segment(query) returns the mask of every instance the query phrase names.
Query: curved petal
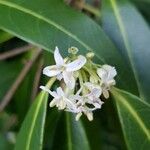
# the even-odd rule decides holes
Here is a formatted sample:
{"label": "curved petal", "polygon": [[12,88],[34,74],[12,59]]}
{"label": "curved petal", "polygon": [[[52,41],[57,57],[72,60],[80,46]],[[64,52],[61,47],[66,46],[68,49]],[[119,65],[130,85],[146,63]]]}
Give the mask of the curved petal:
{"label": "curved petal", "polygon": [[64,81],[68,88],[73,89],[75,86],[75,80],[73,76],[73,72],[71,72],[63,71],[63,77]]}
{"label": "curved petal", "polygon": [[62,74],[58,74],[56,78],[60,81],[61,79],[62,81],[63,75]]}
{"label": "curved petal", "polygon": [[57,103],[55,99],[53,99],[49,104],[50,107],[54,107],[56,104]]}
{"label": "curved petal", "polygon": [[106,70],[102,68],[98,68],[97,71],[98,76],[104,81],[107,80],[108,74]]}
{"label": "curved petal", "polygon": [[81,56],[77,56],[79,57],[74,61],[66,65],[66,71],[76,71],[80,69],[84,66],[86,62],[86,58],[85,57],[80,55]]}
{"label": "curved petal", "polygon": [[53,92],[50,90],[45,86],[40,86],[40,90],[41,89],[49,93],[49,94],[55,98],[59,97],[58,96],[56,92],[54,90]]}
{"label": "curved petal", "polygon": [[55,65],[51,65],[53,66],[48,66],[43,69],[43,74],[47,75],[48,77],[52,77],[57,75],[61,73],[61,69],[60,69]]}
{"label": "curved petal", "polygon": [[58,87],[57,90],[57,94],[61,97],[65,96],[64,95],[64,93],[61,87]]}
{"label": "curved petal", "polygon": [[108,73],[108,79],[110,79],[114,78],[117,74],[115,67],[113,67],[109,65],[103,65],[102,68],[104,68]]}
{"label": "curved petal", "polygon": [[60,66],[64,64],[64,60],[59,51],[58,47],[55,47],[54,56],[54,60],[55,58],[56,65],[60,65]]}

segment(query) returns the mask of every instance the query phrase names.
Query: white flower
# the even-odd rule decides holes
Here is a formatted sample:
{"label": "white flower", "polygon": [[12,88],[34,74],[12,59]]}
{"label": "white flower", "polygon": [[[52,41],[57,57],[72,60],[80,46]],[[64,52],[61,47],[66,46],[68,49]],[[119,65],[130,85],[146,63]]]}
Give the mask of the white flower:
{"label": "white flower", "polygon": [[109,93],[108,90],[110,90],[110,87],[116,84],[116,83],[114,79],[114,78],[117,74],[116,69],[114,67],[107,65],[103,65],[102,67],[97,69],[97,73],[101,79],[101,85],[103,94],[105,98],[108,98],[109,97]]}
{"label": "white flower", "polygon": [[105,103],[101,101],[100,97],[102,93],[102,91],[101,87],[96,84],[90,83],[91,82],[87,82],[86,81],[85,86],[87,86],[87,87],[90,91],[90,93],[84,96],[87,100],[87,103],[91,104],[95,106],[95,108],[99,108],[100,109],[102,104]]}
{"label": "white flower", "polygon": [[50,95],[54,97],[54,98],[50,103],[50,107],[54,107],[56,104],[56,108],[57,106],[59,110],[65,109],[67,107],[72,107],[73,104],[74,106],[74,103],[70,101],[67,97],[67,96],[64,92],[61,87],[59,87],[55,90],[57,91],[50,91],[47,87],[43,86],[40,86],[41,89],[48,92]]}
{"label": "white flower", "polygon": [[[102,92],[100,86],[92,84],[93,83],[87,82],[85,83],[85,87],[86,85],[89,91],[90,92],[81,96],[80,94],[83,88],[83,87],[79,89],[77,93],[75,95],[71,95],[70,98],[70,100],[74,102],[74,105],[70,106],[72,107],[67,107],[67,111],[71,112],[76,113],[76,120],[80,120],[79,119],[83,113],[87,116],[87,117],[91,122],[93,119],[93,115],[92,111],[97,110],[95,109],[100,109],[102,104],[104,103],[99,99],[101,98],[99,98]],[[87,104],[91,104],[90,108],[89,106],[88,108]]]}
{"label": "white flower", "polygon": [[93,110],[89,108],[85,105],[77,104],[76,107],[69,109],[71,110],[68,109],[67,111],[71,112],[76,113],[76,121],[78,121],[82,115],[84,113],[87,117],[89,120],[90,121],[94,120],[93,119],[93,113],[92,112]]}
{"label": "white flower", "polygon": [[43,73],[44,74],[50,77],[56,76],[57,78],[57,79],[61,80],[63,77],[64,81],[69,88],[73,89],[75,85],[75,80],[73,74],[73,72],[78,70],[82,68],[86,62],[86,58],[85,57],[80,55],[77,59],[72,62],[67,63],[62,57],[60,53],[58,48],[56,46],[54,53],[54,57],[56,64],[57,65],[48,66],[44,68]]}

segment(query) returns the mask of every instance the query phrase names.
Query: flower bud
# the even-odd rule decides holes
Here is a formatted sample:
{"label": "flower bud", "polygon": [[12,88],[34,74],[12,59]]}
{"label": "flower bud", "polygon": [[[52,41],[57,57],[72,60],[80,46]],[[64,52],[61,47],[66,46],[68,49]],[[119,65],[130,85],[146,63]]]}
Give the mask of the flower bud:
{"label": "flower bud", "polygon": [[92,59],[93,58],[95,54],[92,52],[90,52],[86,54],[86,57],[90,59]]}
{"label": "flower bud", "polygon": [[73,54],[74,54],[74,55],[78,53],[79,49],[78,51],[78,48],[74,47],[72,47],[68,49],[68,53]]}

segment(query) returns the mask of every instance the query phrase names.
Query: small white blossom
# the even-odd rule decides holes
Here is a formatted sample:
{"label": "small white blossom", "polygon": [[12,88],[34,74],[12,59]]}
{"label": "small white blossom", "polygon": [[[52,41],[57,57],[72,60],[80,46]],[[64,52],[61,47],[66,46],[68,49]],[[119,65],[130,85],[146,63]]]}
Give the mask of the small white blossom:
{"label": "small white blossom", "polygon": [[84,66],[86,62],[86,58],[85,57],[80,55],[77,59],[72,62],[67,63],[63,58],[60,53],[58,48],[56,46],[54,53],[54,57],[56,64],[57,65],[48,66],[44,68],[43,73],[44,74],[50,77],[56,76],[58,80],[64,79],[64,81],[69,88],[73,89],[75,85],[75,80],[73,74],[73,72],[78,70],[80,69]]}
{"label": "small white blossom", "polygon": [[95,108],[99,108],[100,110],[102,103],[103,105],[104,101],[103,103],[99,97],[101,96],[102,92],[102,91],[101,87],[95,84],[88,82],[85,83],[85,84],[90,91],[90,93],[84,96],[87,100],[87,103],[91,104],[95,106]]}
{"label": "small white blossom", "polygon": [[57,106],[59,110],[65,109],[67,107],[72,107],[73,104],[74,106],[73,102],[72,102],[68,99],[66,94],[64,92],[61,87],[59,87],[55,90],[57,91],[52,91],[48,89],[48,88],[44,86],[40,86],[41,89],[48,92],[50,95],[54,97],[54,98],[50,103],[50,107],[54,107],[56,104],[56,108]]}
{"label": "small white blossom", "polygon": [[111,89],[109,88],[117,83],[115,81],[114,78],[117,74],[116,69],[114,67],[107,65],[103,65],[102,67],[97,69],[97,73],[99,76],[101,80],[101,85],[103,94],[105,98],[108,98],[109,96],[109,92],[107,91]]}
{"label": "small white blossom", "polygon": [[[94,53],[89,53],[85,56],[87,57],[81,56],[82,55],[77,56],[78,48],[74,47],[69,48],[68,52],[69,52],[71,57],[68,57],[64,59],[63,58],[60,53],[58,48],[56,46],[54,53],[54,57],[56,64],[57,65],[48,66],[44,68],[43,73],[44,74],[50,77],[52,77],[56,76],[56,77],[60,82],[60,87],[57,88],[56,91],[51,91],[48,87],[44,86],[39,87],[49,93],[53,98],[51,102],[50,103],[50,107],[54,107],[55,106],[60,110],[64,110],[76,114],[76,120],[78,121],[82,115],[82,114],[86,115],[89,121],[93,121],[93,112],[98,109],[102,109],[101,108],[104,102],[101,99],[101,97],[102,93],[105,99],[109,98],[109,91],[112,86],[116,84],[114,78],[117,74],[116,69],[113,67],[108,65],[104,65],[102,66],[98,64],[96,64],[92,62],[92,58],[94,57]],[[83,67],[85,65],[86,63],[86,67]],[[82,68],[84,69],[80,70]]]}

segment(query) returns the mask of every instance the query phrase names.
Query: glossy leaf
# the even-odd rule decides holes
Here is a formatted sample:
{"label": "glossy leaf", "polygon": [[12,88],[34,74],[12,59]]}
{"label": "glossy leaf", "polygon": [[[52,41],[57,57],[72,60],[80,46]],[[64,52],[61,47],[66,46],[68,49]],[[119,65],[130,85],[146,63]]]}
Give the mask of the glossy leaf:
{"label": "glossy leaf", "polygon": [[125,0],[106,0],[105,2],[104,0],[103,11],[103,27],[107,33],[111,38],[120,50],[121,54],[125,57],[126,57],[127,65],[126,67],[131,66],[134,73],[140,94],[141,98],[145,100],[150,101],[149,97],[150,97],[149,87],[150,81],[150,70],[147,68],[150,68],[150,63],[149,59],[150,53],[149,46],[150,48],[150,32],[149,27],[135,7],[127,1]]}
{"label": "glossy leaf", "polygon": [[[17,138],[17,142],[15,146],[15,150],[21,150],[19,149],[26,150],[41,150],[42,148],[43,139],[44,129],[47,106],[48,94],[45,92],[41,92],[38,96],[31,108],[26,117],[23,123],[20,133],[19,133]],[[49,86],[56,80],[52,79],[49,84],[50,84]]]}
{"label": "glossy leaf", "polygon": [[12,38],[13,38],[13,35],[10,34],[0,30],[0,43],[6,42],[7,41]]}
{"label": "glossy leaf", "polygon": [[[55,131],[55,136],[53,144],[52,150],[76,150],[80,149],[85,150],[90,150],[90,146],[89,141],[87,138],[87,135],[86,135],[84,126],[83,126],[81,121],[75,121],[75,116],[68,112],[62,114],[57,125],[56,132]],[[59,140],[59,144],[58,142]]]}
{"label": "glossy leaf", "polygon": [[[67,48],[70,46],[76,46],[80,49],[85,53],[88,50],[92,50],[96,53],[97,61],[104,63],[108,63],[116,66],[120,79],[118,83],[118,86],[123,88],[136,94],[137,94],[137,87],[133,76],[130,67],[126,70],[126,74],[122,73],[122,68],[126,68],[126,62],[121,58],[119,53],[101,29],[96,23],[86,16],[73,10],[64,4],[63,0],[31,0],[33,1],[27,0],[24,1],[20,0],[0,0],[0,28],[9,32],[29,42],[34,43],[39,46],[52,52],[52,51],[56,45],[60,47],[63,51],[63,53],[67,53]],[[126,86],[131,82],[132,80],[132,84],[130,86]],[[124,79],[127,83],[123,83]],[[127,77],[130,76],[130,78]]]}
{"label": "glossy leaf", "polygon": [[112,92],[117,108],[117,109],[119,116],[120,121],[124,135],[125,139],[128,149],[134,150],[138,149],[139,150],[146,149],[144,150],[149,149],[150,145],[150,105],[134,95],[124,91],[116,89],[115,88]]}

